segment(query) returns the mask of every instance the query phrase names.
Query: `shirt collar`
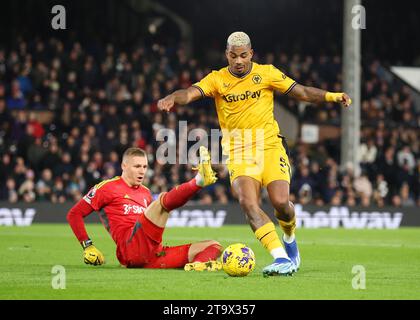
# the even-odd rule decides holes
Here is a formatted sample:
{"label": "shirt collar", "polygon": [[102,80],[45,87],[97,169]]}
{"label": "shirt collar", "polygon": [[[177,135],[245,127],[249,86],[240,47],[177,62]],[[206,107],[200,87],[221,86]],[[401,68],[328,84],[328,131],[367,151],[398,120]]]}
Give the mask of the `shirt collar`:
{"label": "shirt collar", "polygon": [[244,74],[240,76],[236,75],[232,72],[231,71],[229,67],[229,65],[227,68],[229,72],[233,77],[241,79],[246,77],[249,73],[250,74],[253,68],[254,64],[255,63],[251,62],[251,66],[248,71]]}

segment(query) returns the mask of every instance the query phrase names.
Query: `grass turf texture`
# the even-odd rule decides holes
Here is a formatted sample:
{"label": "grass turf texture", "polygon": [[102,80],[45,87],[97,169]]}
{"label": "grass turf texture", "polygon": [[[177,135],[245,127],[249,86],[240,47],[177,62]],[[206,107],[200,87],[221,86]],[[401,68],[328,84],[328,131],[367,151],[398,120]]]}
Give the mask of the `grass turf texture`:
{"label": "grass turf texture", "polygon": [[[246,243],[255,251],[257,264],[255,270],[249,276],[242,278],[231,278],[223,272],[187,272],[180,270],[127,269],[120,267],[115,255],[115,244],[101,225],[87,224],[87,229],[98,249],[104,253],[107,263],[99,267],[84,265],[82,258],[82,250],[68,225],[34,225],[30,227],[0,227],[0,299],[225,299],[420,299],[420,230],[412,228],[390,230],[300,229],[297,234],[302,258],[301,270],[292,277],[262,277],[262,267],[272,262],[271,257],[257,241],[248,226],[226,226],[219,229],[207,228],[170,228],[165,231],[164,244],[173,245],[209,239],[219,240],[224,246],[237,242]],[[366,269],[366,290],[356,290],[352,288],[352,267],[360,264]],[[64,265],[66,273],[66,290],[52,290],[53,265]]]}

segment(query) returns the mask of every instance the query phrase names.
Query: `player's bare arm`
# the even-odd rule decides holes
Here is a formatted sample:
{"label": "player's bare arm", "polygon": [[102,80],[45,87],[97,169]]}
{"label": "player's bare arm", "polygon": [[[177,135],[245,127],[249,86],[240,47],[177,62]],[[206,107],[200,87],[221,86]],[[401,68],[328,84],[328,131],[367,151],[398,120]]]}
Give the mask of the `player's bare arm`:
{"label": "player's bare arm", "polygon": [[351,99],[346,93],[340,92],[328,92],[324,90],[312,87],[304,86],[297,83],[293,88],[288,95],[298,100],[303,101],[309,102],[317,104],[324,102],[334,102],[342,104],[344,107],[348,107],[351,103]]}
{"label": "player's bare arm", "polygon": [[203,96],[202,95],[198,88],[192,87],[185,89],[178,90],[158,101],[158,109],[162,111],[169,111],[175,104],[184,105],[199,99]]}

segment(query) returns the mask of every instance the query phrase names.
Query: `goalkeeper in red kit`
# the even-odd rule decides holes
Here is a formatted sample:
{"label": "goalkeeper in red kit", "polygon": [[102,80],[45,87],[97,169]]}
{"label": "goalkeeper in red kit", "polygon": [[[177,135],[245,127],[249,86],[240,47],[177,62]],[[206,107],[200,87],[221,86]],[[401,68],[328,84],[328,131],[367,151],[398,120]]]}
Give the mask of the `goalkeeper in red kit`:
{"label": "goalkeeper in red kit", "polygon": [[222,246],[214,240],[209,240],[171,247],[162,245],[162,236],[171,210],[181,207],[192,197],[204,187],[215,182],[217,178],[211,167],[208,150],[204,147],[199,147],[200,159],[197,176],[190,181],[182,184],[167,192],[160,194],[157,200],[152,201],[151,191],[142,184],[148,165],[146,152],[138,148],[130,148],[125,151],[122,158],[122,175],[102,182],[96,185],[75,205],[68,212],[67,219],[73,231],[83,248],[84,252],[84,263],[92,265],[102,265],[105,261],[103,254],[94,246],[86,231],[83,219],[94,211],[104,210],[99,214],[102,222],[116,244],[116,254],[121,265],[131,268],[181,268],[200,271],[205,270],[213,271],[221,269],[221,264],[217,259],[221,254]]}

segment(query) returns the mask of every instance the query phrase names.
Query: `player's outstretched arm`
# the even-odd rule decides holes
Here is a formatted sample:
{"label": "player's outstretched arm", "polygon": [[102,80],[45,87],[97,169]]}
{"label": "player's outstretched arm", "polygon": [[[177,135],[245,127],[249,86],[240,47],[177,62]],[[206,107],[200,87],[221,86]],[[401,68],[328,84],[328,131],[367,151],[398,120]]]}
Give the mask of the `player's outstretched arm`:
{"label": "player's outstretched arm", "polygon": [[83,256],[85,264],[96,265],[102,265],[105,261],[104,256],[93,244],[92,240],[88,237],[83,219],[92,212],[95,210],[84,200],[82,199],[71,208],[67,215],[67,219],[74,233],[82,246],[83,250]]}
{"label": "player's outstretched arm", "polygon": [[167,96],[159,100],[157,105],[159,110],[164,111],[169,111],[175,104],[184,105],[199,99],[202,95],[198,88],[193,86],[185,89],[178,90]]}
{"label": "player's outstretched arm", "polygon": [[342,104],[344,107],[348,107],[351,103],[351,99],[346,93],[342,92],[328,92],[324,90],[312,87],[305,86],[298,84],[293,87],[293,88],[288,95],[298,100],[305,101],[317,104],[324,102],[334,102]]}

